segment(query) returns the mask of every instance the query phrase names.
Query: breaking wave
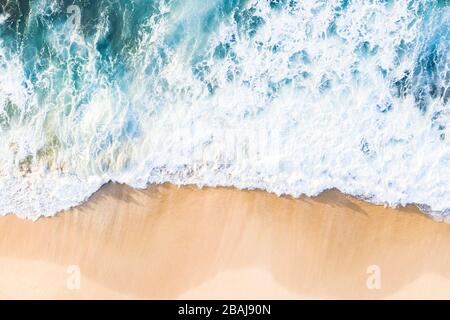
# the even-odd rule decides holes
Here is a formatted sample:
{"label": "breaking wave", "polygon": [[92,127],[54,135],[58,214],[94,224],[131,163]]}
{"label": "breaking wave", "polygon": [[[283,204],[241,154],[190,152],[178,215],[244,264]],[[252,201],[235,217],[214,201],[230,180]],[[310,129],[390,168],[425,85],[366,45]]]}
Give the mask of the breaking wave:
{"label": "breaking wave", "polygon": [[0,214],[12,213],[31,219],[54,214],[84,201],[104,184],[111,181],[142,189],[152,182],[254,188],[295,196],[316,194],[333,187],[369,201],[394,206],[416,203],[425,211],[444,220],[450,216],[450,33],[450,1],[445,1],[247,0],[74,0],[0,0]]}

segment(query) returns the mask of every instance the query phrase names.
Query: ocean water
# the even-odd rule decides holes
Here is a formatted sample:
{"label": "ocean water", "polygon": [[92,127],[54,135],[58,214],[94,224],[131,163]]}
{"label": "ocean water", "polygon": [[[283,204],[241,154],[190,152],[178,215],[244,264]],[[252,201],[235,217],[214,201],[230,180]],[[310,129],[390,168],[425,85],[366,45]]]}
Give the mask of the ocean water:
{"label": "ocean water", "polygon": [[21,217],[36,219],[82,203],[104,184],[111,181],[142,189],[151,183],[195,184],[199,186],[233,186],[246,189],[260,188],[281,195],[316,195],[327,189],[334,188],[374,203],[396,206],[416,204],[424,211],[442,220],[450,221],[450,0],[148,0],[0,0],[0,215],[14,213]]}

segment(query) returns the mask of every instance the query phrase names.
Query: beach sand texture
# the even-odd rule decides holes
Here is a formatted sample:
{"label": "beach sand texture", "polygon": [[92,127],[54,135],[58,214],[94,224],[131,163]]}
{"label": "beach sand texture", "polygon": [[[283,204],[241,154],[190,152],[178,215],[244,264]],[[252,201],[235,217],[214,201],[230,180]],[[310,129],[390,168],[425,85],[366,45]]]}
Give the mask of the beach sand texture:
{"label": "beach sand texture", "polygon": [[[110,184],[104,187],[81,206],[50,218],[43,218],[35,222],[20,219],[13,215],[0,217],[0,298],[40,298],[85,299],[90,298],[211,299],[289,299],[308,298],[331,299],[450,298],[450,225],[434,221],[414,207],[395,209],[372,205],[332,190],[313,198],[302,197],[298,199],[283,197],[261,191],[247,191],[230,188],[213,188],[179,187],[171,185],[151,186],[144,190],[135,190],[126,186]],[[368,289],[367,282],[373,274],[370,265],[379,268],[380,289]],[[74,277],[73,266],[80,271],[80,289],[70,286]]]}

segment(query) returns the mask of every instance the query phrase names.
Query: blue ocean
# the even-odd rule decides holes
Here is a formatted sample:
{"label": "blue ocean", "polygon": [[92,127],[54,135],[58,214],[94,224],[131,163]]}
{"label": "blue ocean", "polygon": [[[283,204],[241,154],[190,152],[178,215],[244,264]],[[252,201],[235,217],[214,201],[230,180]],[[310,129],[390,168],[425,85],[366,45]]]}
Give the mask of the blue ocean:
{"label": "blue ocean", "polygon": [[331,187],[371,202],[395,207],[416,204],[425,212],[448,223],[450,216],[450,0],[97,0],[0,0],[0,215],[12,213],[33,220],[81,204],[104,184],[114,182],[140,188],[167,182],[180,185],[231,186],[243,189],[261,189],[281,195],[314,196]]}

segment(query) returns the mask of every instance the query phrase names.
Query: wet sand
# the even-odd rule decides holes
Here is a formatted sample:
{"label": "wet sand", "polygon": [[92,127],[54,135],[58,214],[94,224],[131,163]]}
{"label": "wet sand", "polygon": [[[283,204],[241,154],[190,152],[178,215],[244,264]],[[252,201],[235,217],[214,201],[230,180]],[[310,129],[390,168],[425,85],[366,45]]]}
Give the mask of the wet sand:
{"label": "wet sand", "polygon": [[[135,190],[125,186],[111,184],[104,187],[82,206],[36,222],[20,219],[12,215],[0,218],[0,298],[56,298],[71,299],[108,298],[195,299],[199,298],[268,299],[289,299],[308,298],[331,299],[450,298],[450,225],[437,222],[422,214],[413,206],[402,209],[393,209],[372,205],[344,195],[337,191],[328,191],[318,197],[294,199],[289,197],[281,197],[261,191],[244,191],[231,188],[214,188],[178,187],[170,185],[151,186],[146,190]],[[380,288],[366,286],[377,276],[372,270],[378,270]]]}

